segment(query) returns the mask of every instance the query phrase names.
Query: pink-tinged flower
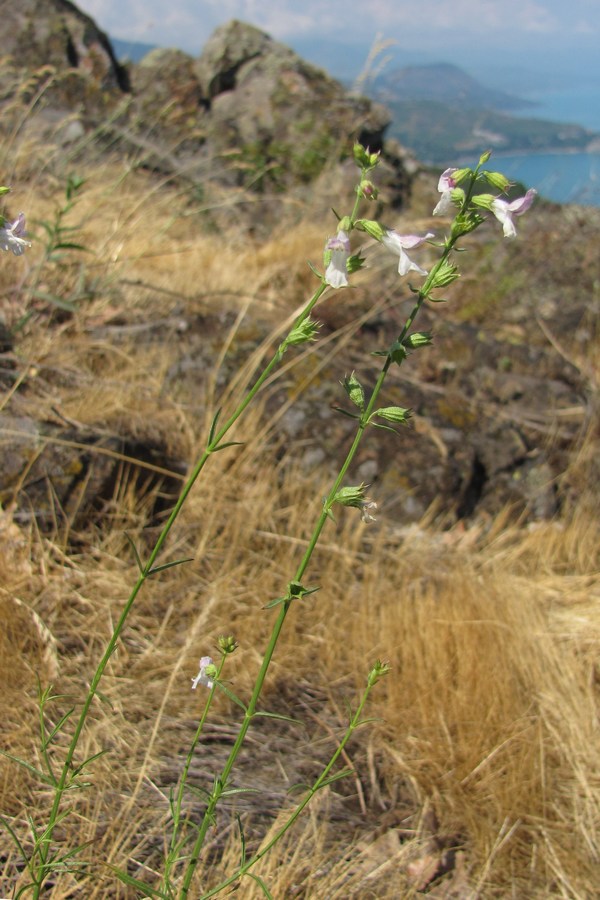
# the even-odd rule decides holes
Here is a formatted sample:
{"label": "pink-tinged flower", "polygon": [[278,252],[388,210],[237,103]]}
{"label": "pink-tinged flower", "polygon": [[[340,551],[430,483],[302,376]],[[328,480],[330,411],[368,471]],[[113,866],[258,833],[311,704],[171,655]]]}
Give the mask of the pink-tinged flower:
{"label": "pink-tinged flower", "polygon": [[369,498],[366,498],[360,502],[361,516],[362,521],[366,523],[376,521],[376,517],[369,511],[373,510],[377,510],[377,503]]}
{"label": "pink-tinged flower", "polygon": [[452,176],[459,169],[455,168],[448,168],[443,172],[438,181],[438,190],[442,195],[440,200],[433,211],[433,215],[446,215],[454,213],[454,205],[452,199],[452,190],[458,185]]}
{"label": "pink-tinged flower", "polygon": [[329,238],[325,247],[325,251],[330,253],[330,259],[325,272],[325,280],[327,284],[334,288],[344,287],[348,285],[348,281],[347,262],[350,256],[350,241],[346,232],[340,229],[334,237]]}
{"label": "pink-tinged flower", "polygon": [[516,236],[516,230],[512,216],[518,216],[524,214],[530,207],[537,193],[536,189],[529,189],[524,196],[509,203],[510,202],[497,198],[492,201],[490,208],[494,215],[503,224],[503,232],[505,237],[512,237]]}
{"label": "pink-tinged flower", "polygon": [[196,689],[197,685],[200,684],[210,689],[213,687],[213,680],[207,673],[207,669],[211,666],[211,675],[213,674],[214,666],[212,658],[208,656],[205,656],[200,659],[198,675],[192,679],[192,689]]}
{"label": "pink-tinged flower", "polygon": [[413,249],[419,246],[428,239],[434,237],[433,233],[428,233],[422,237],[415,235],[399,235],[396,231],[388,229],[381,239],[384,246],[393,253],[399,256],[399,263],[398,270],[400,275],[406,275],[409,271],[413,270],[424,276],[427,275],[427,271],[423,269],[410,259],[405,251]]}
{"label": "pink-tinged flower", "polygon": [[22,255],[26,247],[30,247],[31,243],[25,239],[26,234],[25,227],[25,215],[21,212],[15,221],[11,223],[5,223],[0,229],[0,249],[6,251],[11,250],[15,256]]}

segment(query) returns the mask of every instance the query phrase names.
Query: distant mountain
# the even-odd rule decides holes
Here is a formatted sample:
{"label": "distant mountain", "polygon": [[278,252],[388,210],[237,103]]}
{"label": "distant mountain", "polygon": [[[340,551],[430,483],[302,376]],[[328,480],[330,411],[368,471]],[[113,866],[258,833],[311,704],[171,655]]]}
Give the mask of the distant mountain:
{"label": "distant mountain", "polygon": [[110,36],[110,41],[117,59],[121,62],[138,62],[152,50],[156,49],[156,45],[126,40],[121,40]]}
{"label": "distant mountain", "polygon": [[372,84],[370,93],[374,94],[383,102],[407,99],[413,101],[426,100],[463,108],[484,108],[504,111],[522,109],[534,106],[530,102],[506,92],[487,87],[456,65],[445,63],[426,65],[412,65],[385,72],[376,78]]}

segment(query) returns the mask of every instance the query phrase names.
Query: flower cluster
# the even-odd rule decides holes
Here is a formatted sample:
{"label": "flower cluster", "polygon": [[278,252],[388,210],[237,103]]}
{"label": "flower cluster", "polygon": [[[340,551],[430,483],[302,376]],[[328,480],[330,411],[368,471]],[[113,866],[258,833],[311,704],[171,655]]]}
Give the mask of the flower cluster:
{"label": "flower cluster", "polygon": [[[513,218],[526,212],[532,204],[537,191],[529,189],[523,197],[512,200],[490,194],[477,193],[474,186],[481,181],[504,193],[511,185],[502,173],[482,170],[481,166],[488,160],[490,154],[484,152],[476,169],[449,167],[439,176],[438,187],[441,196],[433,211],[433,215],[440,216],[456,215],[453,230],[454,236],[465,234],[477,227],[484,220],[477,210],[488,209],[501,222],[505,237],[513,237],[517,234]],[[425,277],[429,272],[411,258],[408,253],[434,237],[432,231],[421,235],[400,233],[369,219],[355,219],[353,215],[340,220],[337,233],[326,241],[324,255],[325,273],[322,277],[325,284],[335,289],[349,286],[349,275],[363,265],[363,259],[351,254],[350,232],[354,229],[365,232],[379,242],[389,251],[398,257],[398,271],[401,277],[413,272]],[[363,173],[357,191],[358,199],[375,200],[377,191],[367,176],[378,163],[378,156],[357,145],[354,149],[355,158]],[[442,286],[437,280],[433,287]],[[467,184],[466,188],[461,187],[462,182]]]}

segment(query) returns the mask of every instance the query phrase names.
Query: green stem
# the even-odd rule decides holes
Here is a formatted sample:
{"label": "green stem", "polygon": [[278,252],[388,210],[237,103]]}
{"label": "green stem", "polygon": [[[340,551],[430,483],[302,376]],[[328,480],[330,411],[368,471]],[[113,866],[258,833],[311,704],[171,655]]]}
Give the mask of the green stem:
{"label": "green stem", "polygon": [[[207,806],[184,876],[179,898],[187,898],[209,825],[213,822],[216,808],[227,783],[255,713],[267,673],[292,600],[288,598],[281,603],[246,712],[235,742],[231,750],[221,775],[216,783]],[[391,349],[386,358],[368,403],[361,417],[355,437],[320,513],[302,559],[294,577],[294,582],[300,582],[307,569],[328,516],[330,508],[356,453],[390,367],[394,360]],[[397,342],[404,340],[433,286],[437,272],[447,259],[454,246],[457,238],[452,238],[447,243],[438,261],[432,269],[418,294],[418,298],[398,337]]]}
{"label": "green stem", "polygon": [[171,897],[172,893],[170,882],[170,871],[176,861],[176,857],[181,843],[178,839],[180,828],[182,803],[189,771],[197,745],[201,736],[216,689],[216,683],[220,679],[227,654],[223,652],[211,689],[185,761],[180,778],[173,810],[173,823],[169,851],[166,862],[162,886],[162,890],[168,890]]}
{"label": "green stem", "polygon": [[[209,457],[218,447],[223,438],[247,408],[284,355],[287,345],[284,341],[243,400],[225,423],[213,437],[194,467],[151,552],[147,563],[141,572],[125,605],[92,680],[64,760],[62,770],[54,791],[54,798],[43,845],[39,849],[38,881],[34,887],[33,900],[39,900],[40,892],[51,867],[49,861],[50,847],[63,796],[69,785],[69,779],[74,757],[86,719],[109,660],[115,651],[120,637],[137,596],[152,570],[162,548],[186,500]],[[327,288],[327,284],[322,282],[296,320],[292,328],[297,328],[310,314],[313,308]]]}
{"label": "green stem", "polygon": [[258,862],[262,859],[285,834],[299,817],[314,796],[328,781],[330,774],[354,732],[361,724],[361,716],[374,682],[369,681],[361,699],[356,712],[352,718],[342,739],[323,771],[310,788],[303,800],[299,803],[285,823],[265,845],[233,875],[228,878],[202,895],[201,900],[207,900],[242,877]]}

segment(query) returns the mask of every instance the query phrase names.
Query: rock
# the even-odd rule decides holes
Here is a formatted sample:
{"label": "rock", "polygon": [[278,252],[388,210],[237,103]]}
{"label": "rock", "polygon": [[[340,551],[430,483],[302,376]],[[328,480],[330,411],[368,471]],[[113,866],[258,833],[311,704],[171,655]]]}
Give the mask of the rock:
{"label": "rock", "polygon": [[11,55],[15,65],[22,68],[35,69],[43,65],[51,66],[57,73],[65,73],[74,69],[91,81],[102,91],[126,92],[129,87],[127,72],[116,60],[109,39],[96,25],[92,19],[67,0],[19,0],[19,3],[4,3],[2,13],[2,52]]}

